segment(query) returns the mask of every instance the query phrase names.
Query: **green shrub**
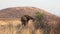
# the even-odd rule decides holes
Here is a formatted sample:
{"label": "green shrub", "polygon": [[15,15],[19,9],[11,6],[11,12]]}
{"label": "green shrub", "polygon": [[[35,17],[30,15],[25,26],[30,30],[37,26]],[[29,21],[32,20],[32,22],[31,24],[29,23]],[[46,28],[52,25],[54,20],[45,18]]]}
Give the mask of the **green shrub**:
{"label": "green shrub", "polygon": [[37,20],[41,20],[44,16],[43,17],[43,13],[37,12],[35,17],[36,17]]}
{"label": "green shrub", "polygon": [[43,13],[37,12],[35,18],[36,19],[35,23],[35,27],[38,28],[42,28],[43,27],[43,23],[42,20],[44,16]]}

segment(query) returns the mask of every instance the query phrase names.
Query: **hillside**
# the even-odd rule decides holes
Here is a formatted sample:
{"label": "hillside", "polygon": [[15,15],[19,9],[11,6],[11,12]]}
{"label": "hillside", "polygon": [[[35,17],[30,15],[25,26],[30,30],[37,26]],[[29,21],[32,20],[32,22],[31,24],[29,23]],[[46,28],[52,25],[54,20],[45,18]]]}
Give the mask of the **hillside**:
{"label": "hillside", "polygon": [[52,23],[53,21],[53,23],[57,22],[55,23],[59,22],[60,18],[60,17],[54,15],[50,13],[48,13],[48,12],[38,8],[32,7],[11,7],[13,8],[8,8],[1,10],[0,11],[0,19],[3,18],[19,18],[24,15],[28,15],[32,17],[34,17],[36,12],[40,12],[43,13],[45,18],[43,18],[47,21]]}
{"label": "hillside", "polygon": [[31,16],[34,16],[36,12],[39,12],[37,11],[44,13],[47,17],[47,15],[50,16],[55,16],[41,9],[33,7],[11,7],[13,8],[8,8],[0,10],[0,18],[18,18],[25,14],[27,14]]}
{"label": "hillside", "polygon": [[50,13],[48,13],[48,12],[38,8],[32,7],[11,7],[13,8],[8,8],[1,10],[0,11],[0,19],[4,19],[13,18],[11,19],[15,18],[19,18],[23,16],[24,15],[28,15],[34,18],[35,18],[35,14],[36,12],[40,12],[44,14],[44,17],[43,22],[45,22],[49,24],[51,26],[52,26],[58,30],[56,30],[59,34],[60,29],[59,24],[60,26],[60,17],[57,16]]}

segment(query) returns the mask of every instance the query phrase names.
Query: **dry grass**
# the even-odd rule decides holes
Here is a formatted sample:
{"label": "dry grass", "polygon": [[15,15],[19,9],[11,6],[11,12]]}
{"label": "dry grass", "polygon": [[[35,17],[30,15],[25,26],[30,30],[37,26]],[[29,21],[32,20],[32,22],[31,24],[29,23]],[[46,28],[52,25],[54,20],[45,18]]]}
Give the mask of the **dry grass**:
{"label": "dry grass", "polygon": [[[34,24],[34,23],[31,19],[29,22],[26,26],[21,25],[21,21],[18,19],[14,20],[16,19],[11,19],[13,20],[0,20],[0,34],[42,34],[43,30],[42,32],[42,29],[35,29]],[[50,34],[55,34],[53,32],[53,28],[50,32]]]}
{"label": "dry grass", "polygon": [[[26,26],[20,25],[22,24],[20,20],[18,19],[12,19],[8,20],[6,19],[2,19],[4,20],[0,20],[0,34],[42,34],[43,30],[41,29],[35,29],[35,26],[33,25],[35,25],[33,21],[31,19],[29,22]],[[50,34],[54,34],[53,31],[54,33],[54,29],[51,29]]]}
{"label": "dry grass", "polygon": [[14,33],[18,30],[16,30],[16,26],[19,24],[21,24],[20,20],[15,20],[11,19],[13,20],[0,20],[0,34],[16,34]]}
{"label": "dry grass", "polygon": [[21,24],[20,20],[0,20],[0,34],[33,34],[33,33],[37,34],[41,34],[41,31],[43,30],[37,29],[39,30],[35,30],[35,29],[33,24],[35,24],[31,21],[30,20],[28,25],[24,27],[25,26],[20,26]]}

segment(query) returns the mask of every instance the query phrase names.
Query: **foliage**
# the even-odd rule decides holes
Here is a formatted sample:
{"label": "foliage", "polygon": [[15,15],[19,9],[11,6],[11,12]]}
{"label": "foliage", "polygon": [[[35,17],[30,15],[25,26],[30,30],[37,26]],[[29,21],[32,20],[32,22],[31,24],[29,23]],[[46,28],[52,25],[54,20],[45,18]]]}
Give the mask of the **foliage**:
{"label": "foliage", "polygon": [[37,12],[35,17],[36,17],[37,20],[41,20],[44,16],[43,17],[43,13]]}
{"label": "foliage", "polygon": [[43,20],[44,16],[42,13],[38,12],[37,11],[35,18],[36,16],[35,28],[37,29],[41,28],[39,29],[43,29],[43,34],[49,34],[51,29],[49,25],[48,27],[48,24],[44,22],[44,18]]}
{"label": "foliage", "polygon": [[40,28],[43,27],[43,23],[42,20],[44,16],[43,13],[37,12],[35,17],[36,21],[35,22],[35,26],[36,28]]}

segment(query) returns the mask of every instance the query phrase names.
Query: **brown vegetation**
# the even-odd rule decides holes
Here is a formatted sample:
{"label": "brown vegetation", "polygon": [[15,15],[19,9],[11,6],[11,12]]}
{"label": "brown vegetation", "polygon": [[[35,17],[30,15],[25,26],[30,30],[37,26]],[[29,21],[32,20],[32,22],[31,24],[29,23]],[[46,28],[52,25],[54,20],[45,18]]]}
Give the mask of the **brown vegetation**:
{"label": "brown vegetation", "polygon": [[[26,26],[21,25],[21,21],[20,18],[24,15],[28,15],[34,18],[35,18],[36,12],[39,12],[44,14],[44,19],[43,17],[42,22],[44,22],[42,26],[46,23],[47,23],[49,27],[44,27],[47,28],[50,28],[49,32],[51,32],[47,34],[60,34],[60,26],[59,28],[60,24],[60,20],[59,22],[60,18],[60,17],[56,16],[45,11],[41,9],[33,7],[12,7],[14,8],[9,8],[1,10],[0,11],[0,34],[44,34],[42,33],[44,29],[38,29],[40,28],[36,29],[35,26],[35,24],[31,19]],[[45,29],[45,33],[46,31],[46,29]]]}

